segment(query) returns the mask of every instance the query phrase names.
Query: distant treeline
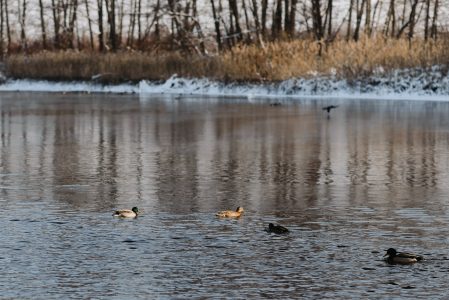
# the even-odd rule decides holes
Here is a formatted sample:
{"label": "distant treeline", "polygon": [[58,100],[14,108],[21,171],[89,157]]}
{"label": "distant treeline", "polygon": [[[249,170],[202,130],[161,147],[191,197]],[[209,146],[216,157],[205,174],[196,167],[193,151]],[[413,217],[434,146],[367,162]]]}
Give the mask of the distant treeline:
{"label": "distant treeline", "polygon": [[[448,6],[443,0],[244,0],[41,0],[37,1],[23,0],[0,0],[0,50],[3,55],[12,53],[75,49],[75,50],[116,51],[121,49],[147,51],[162,50],[178,50],[189,53],[202,54],[212,51],[232,49],[236,44],[256,45],[264,47],[265,43],[270,42],[303,39],[315,40],[327,45],[337,39],[357,42],[363,36],[380,36],[396,39],[406,38],[410,43],[416,36],[425,41],[437,39],[446,29],[440,22],[441,9]],[[317,50],[321,53],[321,47]]]}

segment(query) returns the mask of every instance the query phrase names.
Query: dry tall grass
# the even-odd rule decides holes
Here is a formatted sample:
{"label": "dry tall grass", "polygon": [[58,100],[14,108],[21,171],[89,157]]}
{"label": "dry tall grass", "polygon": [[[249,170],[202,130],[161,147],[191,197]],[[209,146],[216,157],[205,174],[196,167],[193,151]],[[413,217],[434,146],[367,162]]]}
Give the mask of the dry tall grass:
{"label": "dry tall grass", "polygon": [[[350,79],[366,76],[380,69],[387,70],[420,67],[426,68],[435,65],[447,65],[449,61],[449,43],[447,39],[426,42],[416,39],[410,42],[404,39],[362,38],[359,42],[339,40],[327,45],[311,40],[299,40],[267,44],[263,49],[255,45],[236,47],[219,55],[206,57],[196,56],[185,57],[178,53],[154,53],[126,52],[102,54],[91,52],[42,52],[29,55],[13,55],[7,58],[6,63],[7,75],[16,78],[25,78],[59,80],[90,80],[94,75],[103,74],[98,78],[104,82],[117,82],[166,79],[175,74],[186,77],[206,77],[217,80],[230,81],[276,81],[296,77],[310,77],[316,74],[326,75],[333,74],[339,77]],[[320,46],[322,55],[318,55]]]}
{"label": "dry tall grass", "polygon": [[157,55],[150,53],[127,52],[102,54],[91,52],[77,52],[69,51],[67,52],[42,52],[29,55],[25,55],[19,54],[10,56],[6,60],[6,74],[14,78],[23,78],[57,80],[89,80],[94,76],[99,74],[103,75],[97,79],[107,82],[115,82],[136,81],[144,79],[155,80],[165,79],[176,73],[191,77],[200,77],[207,73],[208,61],[200,57],[187,59],[176,53],[169,53],[162,55]]}

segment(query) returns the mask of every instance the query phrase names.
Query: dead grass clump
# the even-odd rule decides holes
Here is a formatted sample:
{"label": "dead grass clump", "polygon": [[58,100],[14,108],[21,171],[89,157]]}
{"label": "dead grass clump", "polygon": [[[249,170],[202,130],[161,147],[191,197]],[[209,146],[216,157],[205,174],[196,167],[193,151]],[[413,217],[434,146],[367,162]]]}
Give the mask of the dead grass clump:
{"label": "dead grass clump", "polygon": [[308,76],[310,72],[316,70],[317,62],[316,55],[318,46],[315,42],[308,40],[300,40],[292,42],[281,42],[268,44],[263,49],[255,45],[245,46],[239,46],[221,55],[220,60],[223,67],[223,71],[231,78],[237,78],[240,80],[263,80],[276,81],[298,76]]}
{"label": "dead grass clump", "polygon": [[410,44],[408,40],[402,39],[386,39],[379,37],[369,39],[365,37],[358,42],[350,41],[337,41],[331,46],[323,57],[323,62],[321,68],[323,71],[330,68],[336,70],[338,75],[345,78],[359,77],[369,75],[381,68],[386,71],[397,69],[412,68],[418,67],[425,68],[442,63],[442,57],[445,57],[443,42],[415,40]]}

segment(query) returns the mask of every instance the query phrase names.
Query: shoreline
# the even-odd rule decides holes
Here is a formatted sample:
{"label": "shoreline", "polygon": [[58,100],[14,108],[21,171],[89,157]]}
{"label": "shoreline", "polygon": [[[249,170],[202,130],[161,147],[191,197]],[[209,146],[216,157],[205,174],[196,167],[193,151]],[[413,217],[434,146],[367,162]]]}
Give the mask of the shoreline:
{"label": "shoreline", "polygon": [[289,101],[306,98],[333,99],[366,99],[399,100],[416,100],[449,101],[449,75],[446,75],[436,67],[432,72],[417,72],[417,70],[399,70],[388,75],[383,74],[352,81],[337,79],[331,76],[318,76],[310,79],[296,78],[279,82],[255,83],[227,83],[205,79],[192,79],[180,77],[174,75],[167,80],[154,82],[144,80],[137,83],[103,84],[92,81],[76,81],[70,82],[58,81],[16,79],[5,79],[0,86],[0,92],[40,92],[73,93],[100,93],[123,94],[138,94],[141,98],[150,95],[162,95],[176,97],[182,96],[243,97],[249,99],[273,99]]}

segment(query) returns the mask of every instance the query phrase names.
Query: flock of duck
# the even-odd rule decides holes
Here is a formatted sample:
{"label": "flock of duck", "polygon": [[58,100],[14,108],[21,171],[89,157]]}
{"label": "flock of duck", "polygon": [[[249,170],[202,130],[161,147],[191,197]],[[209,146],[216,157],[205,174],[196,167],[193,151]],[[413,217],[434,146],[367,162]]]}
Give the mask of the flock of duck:
{"label": "flock of duck", "polygon": [[[423,260],[423,256],[411,253],[403,252],[397,252],[397,250],[393,248],[388,248],[384,256],[384,260],[389,264],[395,264],[406,265],[415,263]],[[139,210],[136,206],[131,209],[126,209],[116,210],[113,214],[113,216],[123,218],[137,218],[139,214]],[[235,211],[231,210],[226,210],[217,212],[215,216],[222,218],[237,218],[241,217],[244,211],[243,207],[239,206]],[[269,223],[268,227],[264,230],[270,233],[281,234],[288,234],[289,230],[285,227],[271,223]]]}

